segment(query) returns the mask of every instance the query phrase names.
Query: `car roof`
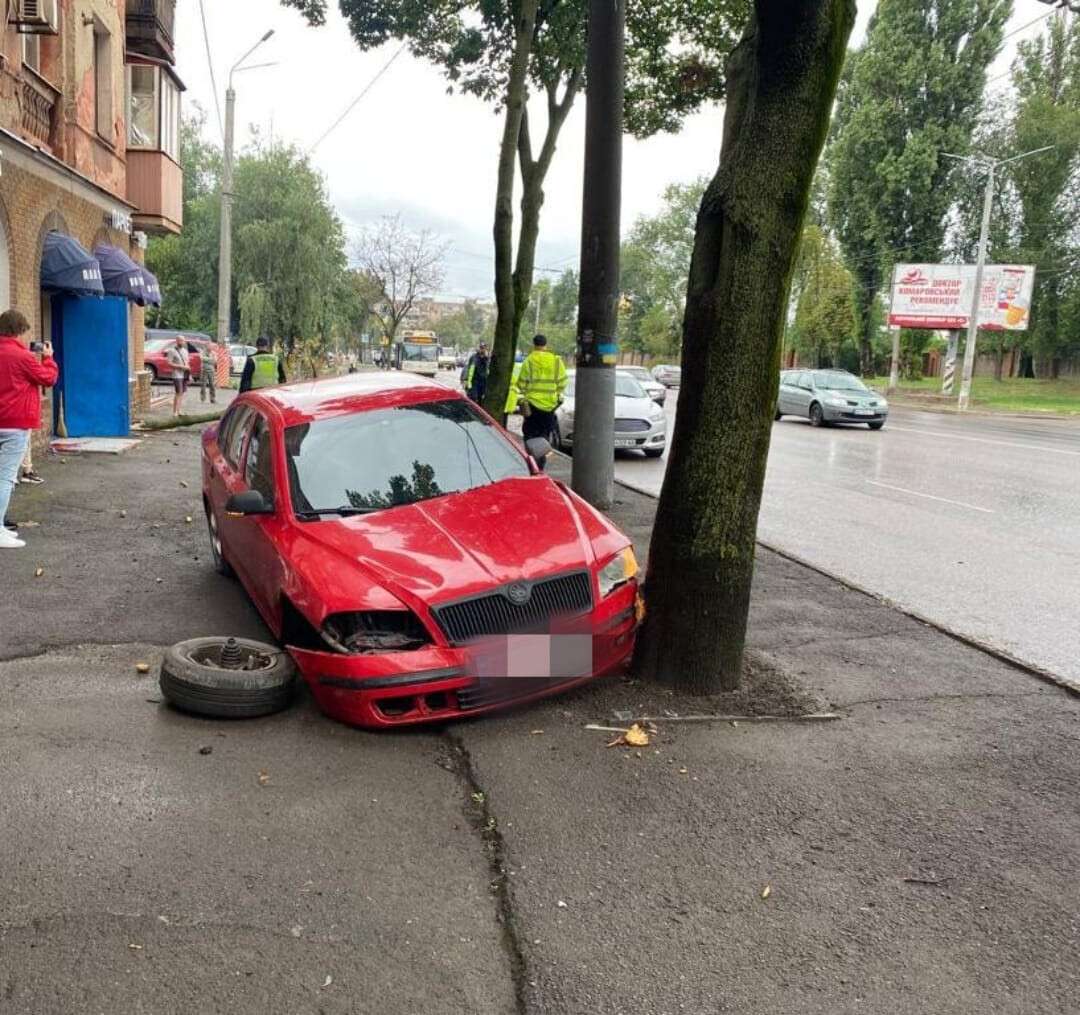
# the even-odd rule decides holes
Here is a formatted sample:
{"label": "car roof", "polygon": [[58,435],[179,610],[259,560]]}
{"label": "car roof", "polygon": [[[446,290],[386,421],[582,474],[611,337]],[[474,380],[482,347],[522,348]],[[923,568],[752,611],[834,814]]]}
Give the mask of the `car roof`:
{"label": "car roof", "polygon": [[416,374],[376,371],[297,382],[258,390],[244,400],[266,403],[279,415],[284,426],[291,426],[318,419],[383,408],[442,400],[463,400],[465,395]]}

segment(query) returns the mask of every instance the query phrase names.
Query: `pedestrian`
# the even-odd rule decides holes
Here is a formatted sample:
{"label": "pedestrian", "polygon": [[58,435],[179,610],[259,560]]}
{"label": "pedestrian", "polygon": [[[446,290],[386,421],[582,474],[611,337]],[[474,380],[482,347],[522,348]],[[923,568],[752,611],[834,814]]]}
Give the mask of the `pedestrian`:
{"label": "pedestrian", "polygon": [[216,404],[217,367],[218,363],[216,346],[211,342],[201,347],[200,392],[200,402],[206,403],[207,397],[208,391],[210,404]]}
{"label": "pedestrian", "polygon": [[[22,343],[21,336],[30,331],[30,324],[22,313],[13,309],[0,314],[0,520],[5,520],[12,492],[30,440],[31,432],[41,425],[41,387],[53,387],[58,377],[58,367],[52,357],[52,344],[45,341],[41,347],[41,360]],[[0,524],[0,548],[22,548],[26,543]]]}
{"label": "pedestrian", "polygon": [[490,362],[486,343],[481,342],[476,351],[470,358],[464,370],[464,387],[468,397],[478,404],[482,403],[486,392]]}
{"label": "pedestrian", "polygon": [[247,358],[240,382],[240,392],[259,389],[286,382],[284,367],[279,357],[271,351],[270,339],[261,335],[256,342],[256,353]]}
{"label": "pedestrian", "polygon": [[[537,334],[533,341],[534,349],[523,362],[517,383],[517,388],[523,400],[523,435],[526,442],[535,438],[550,440],[555,428],[555,411],[562,402],[562,397],[568,381],[566,369],[562,359],[547,349],[547,338],[542,334]],[[542,470],[546,462],[541,460],[538,464]]]}
{"label": "pedestrian", "polygon": [[519,351],[515,358],[507,400],[504,409],[502,424],[505,429],[508,425],[509,416],[520,411],[521,395],[517,386],[523,364],[523,358]]}
{"label": "pedestrian", "polygon": [[45,482],[44,478],[36,473],[33,464],[31,444],[28,442],[26,453],[23,460],[18,481],[25,484],[41,484]]}
{"label": "pedestrian", "polygon": [[171,377],[174,389],[173,404],[173,416],[179,416],[190,373],[190,361],[186,341],[183,336],[177,335],[173,345],[167,347],[164,354],[171,371]]}

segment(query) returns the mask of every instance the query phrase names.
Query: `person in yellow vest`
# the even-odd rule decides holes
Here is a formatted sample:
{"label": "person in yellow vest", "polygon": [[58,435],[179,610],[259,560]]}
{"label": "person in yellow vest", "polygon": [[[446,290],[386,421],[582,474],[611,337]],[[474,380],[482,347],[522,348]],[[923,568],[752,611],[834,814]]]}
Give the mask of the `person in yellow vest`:
{"label": "person in yellow vest", "polygon": [[247,358],[241,378],[239,389],[241,393],[250,390],[263,388],[286,382],[286,376],[280,357],[270,351],[270,340],[265,337],[259,337],[256,342],[256,353]]}
{"label": "person in yellow vest", "polygon": [[519,412],[521,396],[517,386],[523,364],[523,360],[520,353],[518,353],[513,367],[511,380],[502,421],[504,428],[508,426],[508,419],[510,415]]}
{"label": "person in yellow vest", "polygon": [[562,397],[568,381],[565,365],[560,357],[547,350],[547,337],[539,333],[533,340],[534,349],[522,363],[516,386],[524,402],[523,411],[523,435],[526,442],[534,438],[549,439],[555,427],[555,411],[562,401]]}

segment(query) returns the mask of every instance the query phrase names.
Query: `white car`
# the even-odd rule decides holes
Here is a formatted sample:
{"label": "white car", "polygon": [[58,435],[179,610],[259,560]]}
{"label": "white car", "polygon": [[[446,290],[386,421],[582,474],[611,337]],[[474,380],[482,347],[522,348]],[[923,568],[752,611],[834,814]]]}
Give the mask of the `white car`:
{"label": "white car", "polygon": [[[635,378],[616,369],[614,446],[616,450],[640,450],[649,458],[661,458],[666,446],[666,417],[663,409],[652,400]],[[550,443],[563,450],[573,448],[576,372],[570,371],[563,402],[556,410],[556,427]]]}
{"label": "white car", "polygon": [[653,378],[648,369],[643,366],[619,366],[617,370],[630,376],[637,380],[648,396],[660,405],[666,402],[667,388]]}
{"label": "white car", "polygon": [[233,344],[229,346],[230,362],[230,370],[232,374],[237,375],[242,374],[248,356],[254,355],[257,351],[255,346],[240,344]]}

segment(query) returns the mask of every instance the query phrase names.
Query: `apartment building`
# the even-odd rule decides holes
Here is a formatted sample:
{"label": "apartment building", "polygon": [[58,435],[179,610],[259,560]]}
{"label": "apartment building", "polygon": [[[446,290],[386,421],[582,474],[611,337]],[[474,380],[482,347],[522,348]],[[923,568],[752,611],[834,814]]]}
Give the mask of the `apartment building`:
{"label": "apartment building", "polygon": [[0,0],[6,14],[0,37],[0,305],[20,308],[33,323],[33,340],[52,339],[61,369],[61,380],[43,412],[41,436],[56,432],[79,436],[110,436],[127,432],[131,409],[146,406],[150,396],[149,378],[143,368],[144,305],[161,301],[160,288],[142,266],[148,234],[180,232],[182,221],[182,177],[178,152],[181,82],[176,74],[173,35],[175,0]]}

